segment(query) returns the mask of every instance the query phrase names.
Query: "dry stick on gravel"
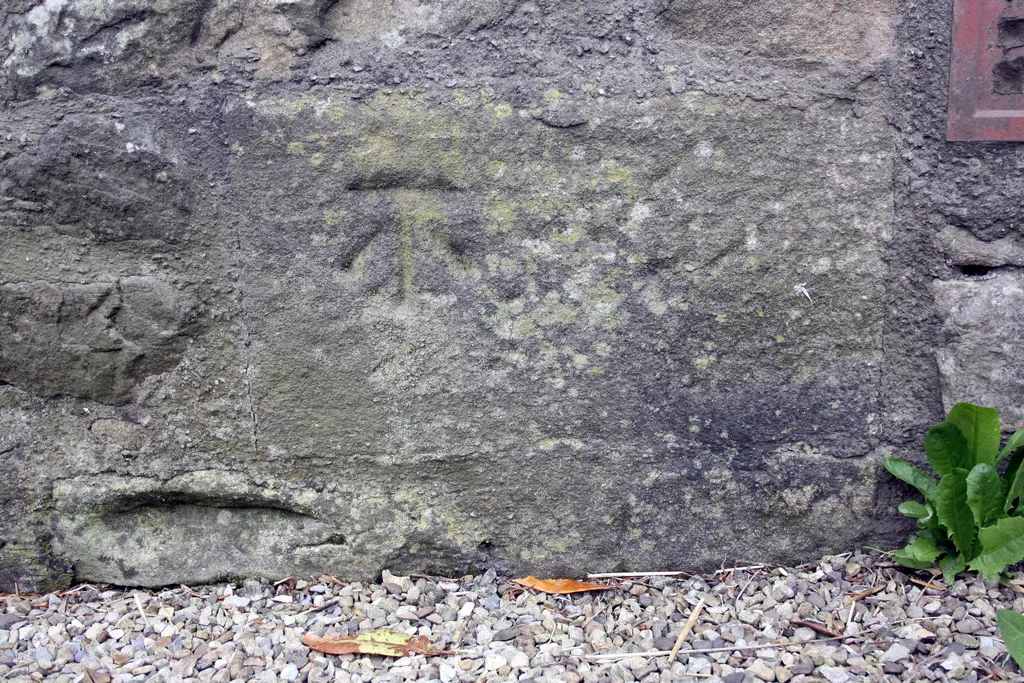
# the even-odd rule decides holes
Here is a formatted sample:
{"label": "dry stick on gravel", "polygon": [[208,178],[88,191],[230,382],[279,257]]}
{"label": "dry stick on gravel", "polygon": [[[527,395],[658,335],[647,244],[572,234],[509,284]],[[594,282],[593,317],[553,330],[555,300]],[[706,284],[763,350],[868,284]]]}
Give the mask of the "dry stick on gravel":
{"label": "dry stick on gravel", "polygon": [[856,611],[856,603],[858,601],[871,596],[883,590],[883,587],[879,586],[875,586],[865,591],[854,594],[849,594],[850,603],[848,615],[843,630],[844,635],[848,632]]}
{"label": "dry stick on gravel", "polygon": [[[838,636],[818,639],[801,642],[771,643],[756,645],[727,647],[703,649],[691,649],[683,652],[688,655],[699,655],[709,653],[742,651],[766,649],[776,649],[801,646],[809,644],[825,642],[854,637],[852,636]],[[646,652],[604,653],[585,655],[571,655],[594,661],[601,661],[632,658],[637,657],[656,657],[672,655],[672,651],[648,651]]]}
{"label": "dry stick on gravel", "polygon": [[842,634],[836,632],[830,629],[825,625],[820,623],[802,620],[796,620],[790,619],[789,623],[795,626],[808,628],[822,635],[826,636],[830,639],[841,638]]}
{"label": "dry stick on gravel", "polygon": [[739,571],[759,570],[767,568],[769,565],[754,565],[729,568],[723,568],[713,573],[717,576],[722,574],[733,573]]}
{"label": "dry stick on gravel", "polygon": [[138,593],[133,593],[134,600],[140,614],[141,615],[146,626],[148,628],[150,627],[150,623],[146,614],[142,603]]}
{"label": "dry stick on gravel", "polygon": [[764,570],[762,569],[757,569],[750,577],[741,589],[734,602],[734,606],[738,612],[740,610],[739,603],[744,594],[746,590],[757,576]]}
{"label": "dry stick on gravel", "polygon": [[313,607],[304,611],[296,613],[295,617],[303,616],[312,613],[322,611],[340,603],[340,596],[326,601],[319,606]]}
{"label": "dry stick on gravel", "polygon": [[675,642],[668,659],[668,663],[672,664],[675,660],[683,642],[689,634],[703,609],[705,602],[703,596],[692,610],[690,617],[688,618]]}
{"label": "dry stick on gravel", "polygon": [[[859,634],[853,635],[839,635],[800,642],[777,643],[704,649],[691,649],[684,653],[698,655],[706,653],[729,652],[794,647],[837,640],[848,640],[876,632],[884,628],[890,628],[908,623],[944,618],[950,615],[934,616],[900,620],[883,625],[872,627]],[[671,655],[673,651],[648,651],[646,652],[600,653],[585,655],[575,655],[585,659],[596,661],[610,661],[635,657],[655,657]],[[820,631],[822,627],[808,622],[807,626]],[[790,621],[791,624],[797,624],[801,622]],[[1002,642],[998,637],[993,639]]]}
{"label": "dry stick on gravel", "polygon": [[683,576],[691,576],[693,575],[683,571],[664,571],[662,572],[637,572],[615,573],[607,573],[587,574],[587,578],[591,580],[596,579],[616,579],[621,578],[625,579],[632,578],[655,577],[660,576],[668,577]]}

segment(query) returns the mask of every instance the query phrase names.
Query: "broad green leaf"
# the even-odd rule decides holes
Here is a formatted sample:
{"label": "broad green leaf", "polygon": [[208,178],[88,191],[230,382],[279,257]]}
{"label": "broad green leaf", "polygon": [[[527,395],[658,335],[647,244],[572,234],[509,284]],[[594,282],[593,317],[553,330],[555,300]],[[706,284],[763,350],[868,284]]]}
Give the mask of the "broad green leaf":
{"label": "broad green leaf", "polygon": [[908,517],[919,519],[927,518],[931,514],[931,510],[925,505],[919,502],[913,501],[906,501],[897,506],[900,513]]}
{"label": "broad green leaf", "polygon": [[1007,458],[1016,459],[1019,464],[1020,457],[1024,456],[1024,429],[1020,429],[1013,434],[1007,441],[1005,445],[999,454],[995,464],[998,464]]}
{"label": "broad green leaf", "polygon": [[935,561],[929,561],[919,560],[912,554],[907,552],[905,548],[892,553],[891,559],[899,565],[912,569],[924,569],[932,566]]}
{"label": "broad green leaf", "polygon": [[978,571],[985,580],[993,580],[1010,565],[1024,559],[1024,517],[1010,517],[1000,520],[994,525],[981,529],[979,533],[981,553],[970,562],[969,567],[973,570]]}
{"label": "broad green leaf", "polygon": [[905,460],[891,456],[883,458],[883,465],[892,475],[916,488],[926,499],[930,501],[937,485],[935,480],[921,471],[912,464]]}
{"label": "broad green leaf", "polygon": [[944,422],[932,427],[927,434],[925,441],[926,454],[934,472],[940,476],[944,475],[957,468],[970,470],[975,463],[969,450],[967,441],[959,428],[950,422]]}
{"label": "broad green leaf", "polygon": [[957,426],[966,440],[974,464],[982,463],[994,466],[1001,439],[1001,432],[999,414],[997,410],[968,403],[958,403],[951,410],[947,421]]}
{"label": "broad green leaf", "polygon": [[1006,515],[1003,508],[1004,501],[1001,480],[993,467],[985,464],[978,464],[971,471],[966,480],[967,488],[967,502],[974,516],[975,523],[978,528],[989,526]]}
{"label": "broad green leaf", "polygon": [[903,566],[910,568],[919,569],[930,567],[943,552],[933,540],[914,536],[906,547],[892,553],[892,559]]}
{"label": "broad green leaf", "polygon": [[[918,530],[911,538],[909,542],[913,542],[920,539],[931,541],[934,545],[938,546],[949,545],[949,539],[946,531],[943,527],[936,524],[936,526]],[[945,549],[941,552],[947,552]]]}
{"label": "broad green leaf", "polygon": [[997,621],[1001,635],[1009,652],[1020,668],[1024,669],[1024,615],[1007,609],[999,609],[997,613]]}
{"label": "broad green leaf", "polygon": [[1003,482],[1004,495],[1008,494],[1017,472],[1020,468],[1022,461],[1024,461],[1024,451],[1021,451],[1008,458],[1006,466],[1001,478]]}
{"label": "broad green leaf", "polygon": [[[1014,506],[1018,498],[1024,495],[1024,467],[1020,467],[1020,463],[1013,463],[1011,460],[1011,466],[1017,465],[1013,472],[1013,477],[1006,494],[1004,505],[1004,511],[1009,513]],[[1008,475],[1010,468],[1008,468]]]}
{"label": "broad green leaf", "polygon": [[956,575],[961,572],[966,568],[966,563],[962,554],[948,554],[939,561],[939,566],[943,573],[943,578],[948,585],[952,585],[955,580]]}
{"label": "broad green leaf", "polygon": [[957,550],[969,558],[977,535],[977,529],[972,511],[967,503],[967,480],[968,472],[962,469],[955,469],[942,477],[934,493],[934,504],[939,521],[946,529]]}

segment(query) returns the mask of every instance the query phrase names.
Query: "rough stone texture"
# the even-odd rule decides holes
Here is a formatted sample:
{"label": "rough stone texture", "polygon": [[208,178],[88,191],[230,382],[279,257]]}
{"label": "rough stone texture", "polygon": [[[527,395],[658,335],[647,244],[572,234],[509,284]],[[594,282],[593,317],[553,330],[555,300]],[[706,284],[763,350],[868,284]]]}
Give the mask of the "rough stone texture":
{"label": "rough stone texture", "polygon": [[1010,273],[1002,273],[990,278],[967,281],[936,281],[935,286],[936,305],[950,326],[951,341],[938,352],[939,371],[943,381],[943,400],[947,409],[959,401],[968,401],[983,405],[1003,405],[1002,417],[1004,426],[1014,430],[1024,427],[1024,350],[1019,343],[1024,330],[1020,313],[1024,308],[1024,279]]}
{"label": "rough stone texture", "polygon": [[914,146],[935,117],[909,122],[894,110],[936,106],[945,85],[910,75],[908,45],[934,27],[930,8],[895,12],[890,2],[777,3],[641,2],[167,2],[11,2],[1,12],[0,216],[0,453],[11,475],[0,487],[0,586],[45,587],[76,579],[145,585],[321,571],[361,579],[381,570],[453,572],[491,567],[510,573],[561,574],[591,570],[713,567],[725,560],[796,560],[896,536],[888,501],[898,491],[878,476],[881,453],[919,450],[921,432],[942,410],[935,351],[942,323],[930,297],[932,279],[960,276],[943,263],[941,232],[951,226],[986,241],[1009,233],[985,204],[966,209],[942,199],[956,173],[933,187],[911,148],[946,154],[938,140]]}
{"label": "rough stone texture", "polygon": [[[920,434],[944,415],[934,390],[938,370],[945,403],[972,396],[1002,411],[1005,427],[1020,426],[1021,405],[1019,353],[1011,348],[1019,334],[1019,302],[1015,296],[996,296],[996,291],[1017,292],[1024,282],[1019,268],[1024,262],[1020,244],[1024,238],[1019,199],[1024,191],[1024,180],[1019,173],[1022,145],[1014,143],[948,143],[945,139],[952,0],[935,3],[908,3],[902,7],[896,44],[900,47],[893,71],[897,105],[892,120],[898,132],[896,176],[897,235],[888,254],[889,266],[902,277],[892,279],[890,325],[885,348],[893,350],[891,371],[883,373],[889,380],[882,392],[891,407],[890,438],[895,444],[904,436],[907,452],[920,454]],[[977,277],[996,276],[992,281],[974,282]]]}
{"label": "rough stone texture", "polygon": [[786,57],[810,55],[832,58],[863,59],[885,59],[893,50],[895,0],[868,0],[858,3],[839,0],[673,0],[668,5],[666,16],[673,25],[677,35],[700,42],[729,45],[775,57]]}
{"label": "rough stone texture", "polygon": [[0,358],[0,381],[21,387],[40,397],[65,395],[118,405],[130,401],[132,388],[145,377],[170,370],[181,360],[188,335],[202,325],[193,304],[167,284],[149,276],[123,277],[113,283],[57,284],[44,281],[29,281],[0,285],[0,328],[4,341]]}
{"label": "rough stone texture", "polygon": [[110,116],[72,115],[64,118],[43,136],[36,151],[20,154],[7,164],[8,180],[5,188],[11,198],[21,199],[21,206],[41,211],[43,220],[56,222],[58,232],[105,241],[118,241],[154,239],[169,243],[182,242],[190,224],[191,197],[179,154],[163,149],[153,122],[131,118],[126,122]]}
{"label": "rough stone texture", "polygon": [[205,583],[244,572],[262,576],[284,576],[292,573],[311,574],[349,559],[344,549],[345,537],[314,516],[322,500],[309,489],[290,495],[270,487],[252,485],[244,475],[214,471],[197,471],[166,480],[103,474],[56,481],[52,492],[56,516],[53,552],[74,558],[77,575],[101,577],[104,581],[125,585],[159,586],[178,582]]}

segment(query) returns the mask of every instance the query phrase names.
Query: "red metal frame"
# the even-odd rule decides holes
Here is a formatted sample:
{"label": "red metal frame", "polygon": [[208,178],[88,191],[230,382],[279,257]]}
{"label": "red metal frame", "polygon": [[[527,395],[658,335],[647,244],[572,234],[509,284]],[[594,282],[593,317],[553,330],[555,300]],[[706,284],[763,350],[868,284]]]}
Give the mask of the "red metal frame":
{"label": "red metal frame", "polygon": [[[1024,94],[998,94],[994,92],[993,72],[997,62],[1004,57],[1004,50],[997,44],[999,21],[1003,18],[1024,18],[1024,0],[954,0],[953,37],[948,105],[947,141],[1024,141]],[[1024,48],[1017,48],[1013,53],[1024,52]]]}

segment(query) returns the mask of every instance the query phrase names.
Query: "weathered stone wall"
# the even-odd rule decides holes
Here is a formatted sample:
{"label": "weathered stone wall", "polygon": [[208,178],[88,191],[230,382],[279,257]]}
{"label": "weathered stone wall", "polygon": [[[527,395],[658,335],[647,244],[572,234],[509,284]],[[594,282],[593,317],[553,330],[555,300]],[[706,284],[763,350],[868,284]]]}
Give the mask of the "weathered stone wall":
{"label": "weathered stone wall", "polygon": [[[372,576],[384,567],[445,573],[484,568],[543,574],[622,568],[700,568],[736,559],[789,561],[891,537],[895,529],[880,454],[912,452],[943,397],[1009,396],[999,382],[956,384],[979,343],[997,368],[1013,347],[987,345],[985,296],[1022,297],[1011,272],[962,283],[939,249],[1020,259],[1010,235],[1013,210],[1007,202],[951,202],[930,179],[943,158],[943,188],[959,183],[958,159],[984,157],[993,193],[1016,188],[997,171],[1015,151],[949,146],[940,137],[945,49],[931,31],[948,32],[945,10],[871,2],[422,2],[368,0],[263,2],[25,0],[2,9],[0,92],[0,410],[0,586],[49,587],[75,579],[146,585],[205,581],[242,574]],[[911,51],[919,40],[933,40],[934,73],[924,74]],[[972,329],[953,339],[939,322]]]}
{"label": "weathered stone wall", "polygon": [[[924,342],[918,347],[929,363],[935,352],[943,401],[947,408],[962,399],[995,406],[1003,412],[1004,427],[1024,428],[1024,352],[1019,342],[1024,329],[1020,313],[1024,297],[1024,281],[1020,269],[1024,264],[1024,222],[1021,211],[1024,183],[1020,170],[1024,162],[1024,147],[1019,143],[950,143],[945,141],[946,101],[950,47],[952,1],[948,0],[927,5],[907,5],[901,21],[900,52],[896,70],[898,103],[894,118],[900,150],[896,178],[899,193],[898,230],[912,238],[893,251],[917,292],[907,303],[895,303],[903,311],[917,310]],[[920,296],[932,296],[936,307],[932,310]]]}

